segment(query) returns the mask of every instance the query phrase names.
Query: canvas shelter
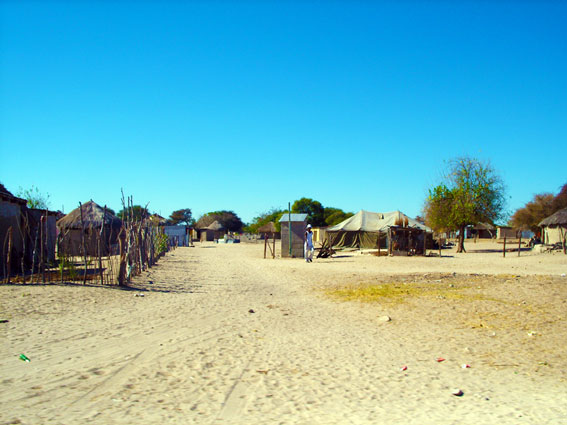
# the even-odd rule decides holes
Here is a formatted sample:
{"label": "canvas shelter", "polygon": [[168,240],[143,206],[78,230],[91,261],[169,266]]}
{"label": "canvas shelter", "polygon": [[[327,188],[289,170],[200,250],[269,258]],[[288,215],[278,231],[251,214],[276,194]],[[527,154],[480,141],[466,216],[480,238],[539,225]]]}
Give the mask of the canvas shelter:
{"label": "canvas shelter", "polygon": [[542,242],[545,244],[551,244],[560,243],[564,245],[567,234],[567,207],[558,211],[541,221],[539,225],[542,229]]}
{"label": "canvas shelter", "polygon": [[[118,235],[122,226],[122,221],[110,212],[91,200],[83,204],[81,208],[77,208],[56,222],[60,233],[58,247],[60,253],[71,256],[76,256],[85,255],[94,256],[98,255],[98,241],[100,238],[101,246],[101,255],[110,255],[113,245],[117,244],[118,240]],[[83,253],[82,240],[82,234],[84,231],[86,253]],[[81,217],[81,210],[82,208],[82,220]]]}
{"label": "canvas shelter", "polygon": [[353,216],[334,226],[330,226],[326,230],[327,235],[333,247],[346,248],[372,249],[378,247],[378,240],[380,237],[380,247],[386,247],[389,229],[396,226],[401,227],[419,229],[425,232],[432,233],[432,229],[407,216],[399,211],[388,212],[384,213],[372,212],[361,210]]}

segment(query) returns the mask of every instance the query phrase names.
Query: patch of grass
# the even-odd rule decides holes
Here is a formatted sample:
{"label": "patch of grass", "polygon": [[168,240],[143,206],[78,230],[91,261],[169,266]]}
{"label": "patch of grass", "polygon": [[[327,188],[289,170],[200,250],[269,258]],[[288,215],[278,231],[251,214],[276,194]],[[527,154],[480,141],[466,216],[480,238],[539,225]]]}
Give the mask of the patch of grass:
{"label": "patch of grass", "polygon": [[347,301],[357,301],[369,303],[378,302],[386,302],[396,304],[402,303],[412,299],[425,298],[449,299],[458,300],[486,300],[497,301],[482,294],[466,291],[474,285],[468,284],[458,284],[419,282],[412,283],[396,282],[389,283],[373,284],[363,283],[332,288],[325,291],[327,295],[340,300]]}

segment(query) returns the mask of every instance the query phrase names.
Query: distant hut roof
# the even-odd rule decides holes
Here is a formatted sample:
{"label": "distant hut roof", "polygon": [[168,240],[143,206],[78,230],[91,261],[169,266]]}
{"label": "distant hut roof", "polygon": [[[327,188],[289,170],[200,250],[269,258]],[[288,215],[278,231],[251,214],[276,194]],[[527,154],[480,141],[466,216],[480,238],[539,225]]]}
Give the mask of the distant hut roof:
{"label": "distant hut roof", "polygon": [[[107,209],[105,213],[104,208],[92,201],[82,204],[82,212],[84,227],[89,229],[89,227],[96,228],[101,227],[103,222],[105,226],[109,226],[113,228],[118,228],[122,226],[122,221]],[[79,229],[82,227],[81,222],[81,208],[79,207],[72,211],[61,219],[57,221],[57,226],[61,229]]]}
{"label": "distant hut roof", "polygon": [[546,218],[539,223],[539,226],[543,226],[552,227],[567,225],[567,208],[559,210],[550,216]]}
{"label": "distant hut roof", "polygon": [[271,221],[266,224],[258,228],[257,232],[260,233],[276,233],[277,231],[274,222]]}
{"label": "distant hut roof", "polygon": [[208,230],[219,231],[223,230],[225,229],[223,225],[217,220],[214,221],[214,222],[204,229]]}

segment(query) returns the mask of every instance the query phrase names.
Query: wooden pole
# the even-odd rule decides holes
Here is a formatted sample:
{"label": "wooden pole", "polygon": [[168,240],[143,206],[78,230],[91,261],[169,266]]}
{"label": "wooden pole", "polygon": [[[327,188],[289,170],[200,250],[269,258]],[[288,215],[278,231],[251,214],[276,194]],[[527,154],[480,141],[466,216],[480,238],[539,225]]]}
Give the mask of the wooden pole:
{"label": "wooden pole", "polygon": [[82,204],[83,203],[79,202],[80,206],[80,210],[81,230],[81,236],[83,249],[84,261],[83,283],[84,284],[86,284],[87,274],[87,253],[86,249],[85,232],[84,221],[83,217]]}
{"label": "wooden pole", "polygon": [[382,232],[378,231],[378,256],[381,256],[381,233]]}
{"label": "wooden pole", "polygon": [[504,236],[503,247],[503,257],[505,257],[506,251],[506,236]]}
{"label": "wooden pole", "polygon": [[7,281],[8,285],[10,283],[11,271],[11,261],[12,241],[12,233],[13,231],[11,225],[8,230],[8,239],[7,260]]}
{"label": "wooden pole", "polygon": [[522,238],[521,231],[519,235],[518,250],[518,256],[520,256],[521,248],[521,244]]}
{"label": "wooden pole", "polygon": [[276,249],[276,235],[274,231],[273,234],[273,245],[272,258],[275,259]]}
{"label": "wooden pole", "polygon": [[388,230],[388,254],[391,255],[392,255],[392,233],[391,226]]}
{"label": "wooden pole", "polygon": [[45,249],[44,249],[46,242],[46,237],[44,229],[44,222],[46,221],[44,216],[42,215],[40,218],[40,227],[41,231],[40,236],[40,268],[42,277],[42,281],[44,284],[46,280],[45,275]]}
{"label": "wooden pole", "polygon": [[427,236],[427,231],[424,230],[423,234],[424,236],[423,253],[424,256],[426,256],[427,252],[426,253]]}
{"label": "wooden pole", "polygon": [[267,249],[267,233],[264,233],[264,259],[266,259]]}
{"label": "wooden pole", "polygon": [[126,267],[126,255],[125,251],[126,237],[126,232],[123,226],[119,234],[119,256],[120,260],[119,265],[118,282],[120,286],[123,286],[125,281]]}
{"label": "wooden pole", "polygon": [[97,242],[98,248],[98,260],[100,283],[102,285],[104,285],[104,280],[102,264],[102,252],[101,246],[104,234],[105,223],[106,219],[106,206],[105,204],[104,208],[101,228],[99,234]]}
{"label": "wooden pole", "polygon": [[440,236],[438,239],[439,256],[440,259],[442,255],[441,249],[442,249],[441,245],[443,244],[441,242],[442,240]]}

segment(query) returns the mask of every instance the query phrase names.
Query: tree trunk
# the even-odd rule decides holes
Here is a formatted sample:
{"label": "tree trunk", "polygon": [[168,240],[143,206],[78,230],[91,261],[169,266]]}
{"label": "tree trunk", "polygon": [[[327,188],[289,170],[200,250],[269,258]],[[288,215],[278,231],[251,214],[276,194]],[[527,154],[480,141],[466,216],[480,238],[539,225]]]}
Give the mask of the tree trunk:
{"label": "tree trunk", "polygon": [[458,243],[457,253],[467,252],[466,251],[464,247],[465,227],[466,226],[461,226],[459,230],[459,234]]}

